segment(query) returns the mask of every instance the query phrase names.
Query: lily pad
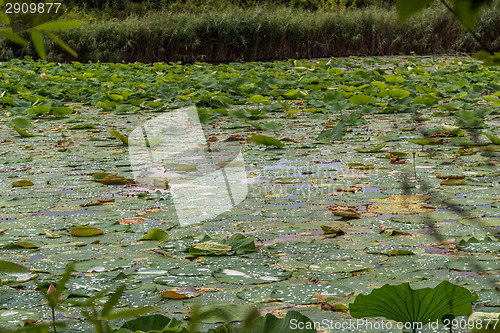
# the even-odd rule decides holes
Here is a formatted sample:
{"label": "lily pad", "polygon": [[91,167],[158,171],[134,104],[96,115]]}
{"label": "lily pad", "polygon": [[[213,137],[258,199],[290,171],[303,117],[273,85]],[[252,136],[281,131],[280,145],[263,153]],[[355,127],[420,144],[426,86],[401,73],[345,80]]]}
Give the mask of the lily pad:
{"label": "lily pad", "polygon": [[408,283],[392,286],[387,284],[380,288],[374,290],[368,295],[362,295],[361,293],[349,307],[349,312],[354,318],[375,317],[382,317],[402,323],[422,323],[423,325],[436,320],[441,320],[445,315],[462,316],[466,316],[472,314],[472,302],[478,299],[470,291],[463,287],[454,285],[447,281],[444,281],[434,288],[412,289]]}
{"label": "lily pad", "polygon": [[275,282],[287,279],[291,273],[287,271],[280,269],[267,266],[247,265],[249,266],[233,267],[230,269],[220,269],[214,272],[213,275],[218,281],[227,283],[240,284],[258,284]]}
{"label": "lily pad", "polygon": [[76,226],[72,228],[71,228],[69,233],[74,236],[81,237],[89,237],[98,235],[103,234],[103,231],[97,228],[88,226]]}
{"label": "lily pad", "polygon": [[0,260],[0,282],[4,283],[7,282],[23,282],[31,280],[38,276],[34,273],[33,273],[27,268],[21,265],[14,263],[2,260]]}
{"label": "lily pad", "polygon": [[29,180],[20,180],[12,183],[12,186],[15,187],[23,187],[32,186],[35,184]]}
{"label": "lily pad", "polygon": [[346,261],[327,261],[316,264],[309,265],[309,269],[321,272],[329,272],[333,273],[350,272],[362,271],[365,270],[372,269],[376,266],[372,263],[359,261],[360,260],[350,260]]}
{"label": "lily pad", "polygon": [[360,148],[355,148],[356,151],[362,153],[374,153],[379,151],[386,146],[387,143],[386,142],[382,142],[382,143],[370,147]]}
{"label": "lily pad", "polygon": [[164,241],[168,240],[169,236],[168,233],[163,230],[158,228],[153,228],[155,229],[150,230],[147,234],[143,236],[140,240],[151,240]]}

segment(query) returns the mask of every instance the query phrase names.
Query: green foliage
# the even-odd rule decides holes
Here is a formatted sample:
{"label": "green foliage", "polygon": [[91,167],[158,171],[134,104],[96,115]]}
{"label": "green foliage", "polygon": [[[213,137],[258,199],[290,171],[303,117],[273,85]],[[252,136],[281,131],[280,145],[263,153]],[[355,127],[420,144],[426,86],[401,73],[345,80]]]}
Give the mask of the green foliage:
{"label": "green foliage", "polygon": [[17,118],[13,119],[9,122],[9,123],[17,133],[23,137],[32,137],[37,136],[28,132],[27,129],[31,129],[34,128],[30,121],[24,118],[20,117]]}
{"label": "green foliage", "polygon": [[[19,30],[25,30],[29,32],[33,46],[38,56],[42,59],[46,59],[47,56],[44,39],[44,34],[60,47],[74,57],[77,57],[77,53],[63,41],[51,32],[57,30],[71,29],[84,23],[75,19],[74,21],[57,21],[53,20],[58,16],[55,9],[50,12],[46,3],[47,8],[44,12],[33,14],[29,13],[25,14],[18,14],[23,17],[19,18],[15,14],[6,15],[6,1],[0,0],[0,22],[8,22],[8,27],[0,29],[0,35],[6,38],[12,42],[21,45],[25,45],[28,41],[19,34]],[[43,3],[35,3],[38,5]],[[64,11],[60,9],[61,13]]]}
{"label": "green foliage", "polygon": [[[308,317],[303,315],[298,312],[294,311],[288,311],[285,318],[279,319],[272,314],[268,314],[264,317],[260,317],[257,319],[249,332],[254,333],[266,332],[281,333],[313,333],[318,332],[314,328],[314,324]],[[295,324],[299,323],[302,325],[293,325]]]}
{"label": "green foliage", "polygon": [[477,312],[473,312],[469,317],[468,320],[473,324],[472,333],[497,333],[500,331],[500,327],[497,326],[500,320],[500,313]]}
{"label": "green foliage", "polygon": [[[453,2],[454,6],[453,10],[458,19],[468,28],[472,30],[476,30],[476,23],[479,13],[483,6],[494,1],[492,0],[458,0]],[[396,0],[396,2],[400,18],[404,20],[430,5],[435,0]]]}
{"label": "green foliage", "polygon": [[[474,39],[479,43],[484,50],[475,54],[475,59],[483,60],[484,64],[488,66],[493,65],[500,65],[500,52],[495,53],[489,48],[488,43],[479,37],[474,33],[478,30],[477,23],[481,10],[486,4],[491,4],[496,0],[459,0],[453,1],[453,8],[448,5],[445,0],[440,0],[445,6],[462,24],[471,34]],[[405,20],[409,17],[420,11],[435,1],[433,0],[396,0],[397,7],[400,19]],[[487,27],[490,29],[495,26],[491,25]]]}
{"label": "green foliage", "polygon": [[378,6],[389,6],[394,2],[391,0],[159,0],[155,1],[147,0],[96,0],[86,1],[83,3],[77,0],[66,0],[67,6],[76,6],[91,13],[102,12],[109,16],[120,17],[120,12],[124,12],[124,15],[143,15],[149,12],[167,8],[171,10],[182,11],[197,11],[209,9],[222,9],[231,6],[236,6],[244,8],[251,8],[259,6],[265,6],[271,9],[281,6],[288,6],[312,11],[319,10],[338,10],[354,8],[360,8],[377,5]]}
{"label": "green foliage", "polygon": [[354,149],[358,152],[365,153],[374,153],[379,151],[386,146],[387,143],[384,141],[383,143],[377,144],[373,146],[361,148],[356,148]]}
{"label": "green foliage", "polygon": [[256,144],[268,146],[272,146],[278,148],[283,148],[284,144],[279,140],[268,136],[262,135],[252,135],[249,140],[255,142]]}
{"label": "green foliage", "polygon": [[[17,221],[2,222],[3,259],[28,265],[21,272],[0,274],[4,284],[0,298],[15,310],[26,305],[14,303],[28,292],[38,271],[43,282],[65,270],[58,265],[69,258],[80,260],[74,268],[80,273],[71,278],[67,292],[63,292],[65,313],[81,313],[75,304],[91,296],[88,286],[107,291],[95,299],[95,319],[114,328],[111,320],[135,312],[132,307],[103,317],[101,308],[128,273],[127,289],[114,308],[142,306],[160,299],[163,313],[193,303],[194,299],[166,299],[157,289],[159,284],[199,290],[204,300],[228,294],[227,286],[236,286],[258,302],[281,301],[285,304],[310,304],[313,292],[330,291],[321,283],[307,283],[305,277],[335,282],[341,276],[358,288],[365,288],[367,280],[382,272],[398,283],[415,277],[421,287],[433,282],[402,269],[412,264],[404,258],[411,252],[417,260],[425,258],[425,271],[448,275],[458,270],[476,269],[460,262],[444,272],[438,253],[431,256],[419,253],[421,246],[401,247],[397,228],[418,234],[404,236],[404,241],[420,245],[429,243],[420,232],[419,215],[396,216],[383,222],[394,229],[383,241],[392,243],[390,248],[374,244],[373,225],[364,218],[348,222],[355,228],[333,241],[308,232],[324,223],[315,219],[326,212],[324,195],[318,196],[319,203],[314,210],[294,209],[275,205],[289,200],[265,194],[251,205],[237,208],[223,218],[208,222],[200,228],[179,228],[172,231],[168,242],[163,232],[152,232],[153,241],[136,241],[156,227],[163,228],[174,219],[168,210],[149,212],[146,207],[158,207],[155,202],[136,197],[116,196],[129,193],[129,188],[106,187],[87,180],[94,179],[108,185],[127,185],[131,180],[116,175],[131,171],[122,149],[117,149],[118,141],[110,141],[110,126],[126,133],[159,110],[204,102],[203,111],[209,112],[214,122],[208,127],[216,142],[237,134],[233,145],[247,144],[247,154],[258,162],[291,157],[305,175],[310,173],[303,163],[341,163],[361,174],[372,168],[386,172],[416,165],[415,160],[406,160],[406,165],[392,166],[381,154],[371,163],[365,154],[352,154],[353,146],[367,145],[367,151],[382,140],[387,140],[386,156],[408,157],[415,148],[407,142],[420,136],[413,119],[421,116],[438,125],[433,133],[441,133],[443,137],[424,139],[437,145],[418,155],[417,162],[436,167],[429,175],[433,186],[439,187],[441,180],[434,177],[436,173],[467,171],[467,187],[472,191],[474,182],[478,182],[474,195],[457,199],[471,211],[489,216],[488,223],[498,224],[494,207],[472,209],[472,204],[494,206],[496,169],[476,163],[484,160],[483,149],[474,149],[470,157],[456,158],[455,142],[447,136],[464,134],[453,124],[466,109],[463,119],[479,119],[485,124],[492,144],[497,136],[498,97],[500,88],[494,79],[498,76],[498,68],[485,68],[467,57],[392,57],[382,58],[306,60],[269,63],[193,64],[183,66],[177,63],[135,64],[54,64],[17,59],[1,65],[0,101],[4,116],[3,123],[28,128],[36,124],[36,132],[45,135],[39,140],[20,138],[9,125],[1,127],[9,141],[3,141],[2,171],[7,170],[2,208],[2,221],[19,216],[24,226],[16,227]],[[253,124],[272,130],[284,125],[278,137],[290,135],[290,149],[264,150],[243,140],[255,132]],[[243,121],[231,122],[230,110],[246,103],[254,95],[270,97],[258,115],[265,121],[248,121],[255,115],[245,109]],[[61,174],[36,174],[22,169],[30,159],[51,156],[65,167]],[[456,246],[456,251],[480,251],[487,260],[498,247],[488,239],[476,237]],[[77,145],[92,158],[90,171],[75,161],[77,154],[60,154],[52,147],[70,143]],[[131,100],[139,101],[140,112],[115,115],[116,105],[109,111],[100,112],[97,103],[123,101],[127,106]],[[349,195],[334,194],[336,205],[360,206],[360,187],[343,188]],[[354,180],[354,184],[392,189],[392,178],[368,176],[363,182]],[[460,225],[455,232],[448,222],[437,226],[451,235],[482,234],[481,228]],[[223,237],[228,233],[233,234],[251,227],[265,245],[256,249],[254,241],[240,235],[231,242]],[[293,183],[332,192],[331,184],[322,175],[298,184],[294,175]],[[339,90],[378,97],[374,104],[353,104]],[[51,110],[67,103],[79,111],[74,117],[58,118],[50,115]],[[313,141],[322,126],[326,128],[325,141],[346,138],[345,143],[330,148]],[[186,260],[185,248],[191,246],[202,228],[213,236],[192,247],[194,263]],[[438,107],[413,106],[413,98],[435,93]],[[58,217],[35,213],[48,208],[56,212],[72,211],[75,215],[65,216],[61,227],[52,222]],[[83,209],[97,196],[116,198],[116,202]],[[381,262],[379,255],[362,251],[365,245],[373,252],[389,255],[383,266],[375,269],[371,259]],[[32,179],[36,184],[32,187],[9,188],[19,178]],[[122,224],[121,219],[137,215],[149,219],[146,223]],[[387,106],[402,114],[381,116],[384,126],[373,121]],[[411,92],[408,97],[389,96],[391,88]],[[62,188],[86,189],[81,193],[57,193]],[[48,113],[42,108],[31,114],[26,111],[41,105],[53,106]],[[490,272],[498,265],[492,261],[480,261]],[[438,210],[435,218],[447,218],[451,211]],[[30,259],[32,253],[49,254],[47,259]],[[454,195],[462,189],[441,189],[444,194]],[[238,325],[226,324],[219,331],[239,329]],[[284,102],[281,96],[288,93],[297,99]],[[282,253],[298,253],[300,258],[289,258]],[[80,222],[89,228],[70,228]],[[344,250],[347,243],[359,251]],[[261,211],[263,201],[272,209]],[[289,185],[290,176],[278,180]],[[24,196],[14,197],[8,194],[17,192]],[[207,289],[214,285],[221,286],[219,290]],[[303,243],[313,235],[316,241]],[[366,270],[366,274],[352,274],[359,270]],[[432,150],[441,152],[432,159]],[[73,169],[80,166],[79,174],[74,174]],[[11,318],[2,316],[4,325]],[[39,79],[42,72],[47,74],[46,79]],[[336,166],[326,165],[332,173]],[[306,129],[294,126],[306,123]],[[466,145],[476,145],[471,139]],[[109,246],[110,252],[100,250]]]}
{"label": "green foliage", "polygon": [[470,291],[463,287],[454,285],[447,281],[443,281],[434,288],[412,289],[407,282],[399,285],[384,285],[383,287],[375,289],[368,295],[358,295],[355,300],[349,307],[349,312],[354,318],[375,317],[381,317],[403,323],[419,323],[426,324],[433,321],[442,319],[445,315],[460,316],[466,316],[472,314],[472,302],[477,300],[477,295],[473,295]]}
{"label": "green foliage", "polygon": [[199,256],[222,255],[232,255],[236,254],[238,255],[255,251],[255,241],[253,237],[246,237],[240,233],[232,235],[229,239],[223,240],[213,240],[207,234],[198,242],[191,245],[188,249],[190,256],[198,257]]}
{"label": "green foliage", "polygon": [[482,128],[486,127],[481,117],[479,117],[472,112],[470,111],[462,110],[464,111],[459,111],[454,114],[458,121],[458,125],[461,127],[468,128]]}
{"label": "green foliage", "polygon": [[318,135],[317,140],[320,141],[334,141],[342,139],[342,138],[347,132],[347,127],[345,123],[341,122],[340,122],[333,128],[328,130],[324,130]]}
{"label": "green foliage", "polygon": [[123,324],[118,332],[122,332],[125,333],[125,329],[132,332],[142,331],[140,332],[158,331],[162,331],[176,329],[181,330],[185,325],[183,322],[174,318],[170,318],[163,315],[156,314],[154,315],[142,316],[128,321]]}
{"label": "green foliage", "polygon": [[155,229],[150,230],[147,234],[140,239],[141,240],[153,240],[164,241],[168,240],[169,236],[164,230],[157,228],[153,228]]}
{"label": "green foliage", "polygon": [[115,130],[112,130],[108,132],[114,137],[120,141],[125,145],[128,145],[128,137]]}
{"label": "green foliage", "polygon": [[[402,24],[398,20],[397,11],[374,8],[363,10],[354,10],[343,13],[318,11],[313,13],[299,9],[281,7],[273,11],[258,7],[243,9],[236,7],[227,7],[219,11],[209,10],[192,13],[155,12],[143,17],[129,17],[119,21],[94,20],[72,29],[58,31],[59,38],[69,42],[79,55],[78,62],[134,62],[181,61],[185,62],[206,61],[245,61],[281,58],[315,58],[361,54],[433,53],[474,52],[480,49],[466,32],[460,30],[445,9],[435,6]],[[492,9],[485,11],[478,22],[479,30],[490,31],[483,36],[485,43],[495,43],[500,23],[499,13]],[[0,42],[0,59],[21,58],[25,56],[37,56],[33,45],[28,44],[21,48],[2,38]],[[49,39],[46,43],[48,61],[70,61],[75,60],[55,42]],[[287,40],[291,43],[282,44],[281,40]],[[110,111],[118,106],[113,104]]]}

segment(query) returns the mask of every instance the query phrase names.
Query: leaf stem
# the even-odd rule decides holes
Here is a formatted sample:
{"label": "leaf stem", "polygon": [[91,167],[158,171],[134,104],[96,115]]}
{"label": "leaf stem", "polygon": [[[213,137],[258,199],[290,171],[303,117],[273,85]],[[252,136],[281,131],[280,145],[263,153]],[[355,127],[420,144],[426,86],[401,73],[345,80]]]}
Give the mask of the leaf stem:
{"label": "leaf stem", "polygon": [[52,313],[52,320],[54,333],[57,333],[56,327],[55,316],[55,307],[51,307]]}
{"label": "leaf stem", "polygon": [[[494,55],[494,52],[489,47],[486,43],[483,42],[475,32],[464,24],[462,24],[466,29],[473,37],[478,44],[486,51],[492,55]],[[440,0],[440,1],[447,9],[449,11],[455,16],[455,18],[462,22],[456,12],[447,4],[445,0]]]}
{"label": "leaf stem", "polygon": [[413,158],[413,166],[414,174],[414,178],[417,179],[416,168],[416,152],[412,152]]}

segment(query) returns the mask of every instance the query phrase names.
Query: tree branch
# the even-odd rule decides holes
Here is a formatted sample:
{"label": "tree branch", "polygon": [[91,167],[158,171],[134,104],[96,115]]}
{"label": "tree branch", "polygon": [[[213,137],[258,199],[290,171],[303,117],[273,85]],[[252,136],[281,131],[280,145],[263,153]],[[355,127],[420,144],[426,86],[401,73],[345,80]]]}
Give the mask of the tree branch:
{"label": "tree branch", "polygon": [[[475,32],[468,27],[464,25],[463,25],[466,29],[473,37],[478,44],[486,51],[492,55],[494,55],[494,53],[489,47],[489,46],[484,43]],[[447,9],[449,11],[460,21],[460,19],[455,11],[447,4],[445,0],[440,0],[440,1]]]}

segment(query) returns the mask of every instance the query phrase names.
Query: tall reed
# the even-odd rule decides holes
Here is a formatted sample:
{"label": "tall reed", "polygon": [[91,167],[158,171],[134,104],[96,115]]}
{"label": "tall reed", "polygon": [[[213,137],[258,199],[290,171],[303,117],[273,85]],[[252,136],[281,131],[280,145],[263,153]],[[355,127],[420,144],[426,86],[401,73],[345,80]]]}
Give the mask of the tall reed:
{"label": "tall reed", "polygon": [[[124,20],[95,20],[78,28],[59,32],[58,36],[69,43],[79,54],[78,61],[124,62],[195,61],[220,62],[302,58],[337,57],[355,55],[390,55],[403,53],[432,54],[478,51],[476,43],[452,16],[441,7],[431,8],[403,23],[399,22],[395,10],[373,8],[331,12],[315,12],[287,7],[278,7],[273,13],[262,7],[244,9],[233,6],[219,11],[209,11],[198,13],[188,13],[167,11],[155,13],[141,17],[131,16]],[[498,7],[485,11],[479,22],[478,34],[494,49],[500,49],[500,17]],[[0,59],[5,60],[14,57],[35,56],[32,44],[20,47],[1,39],[0,44]],[[47,41],[48,61],[75,61],[51,41]]]}

